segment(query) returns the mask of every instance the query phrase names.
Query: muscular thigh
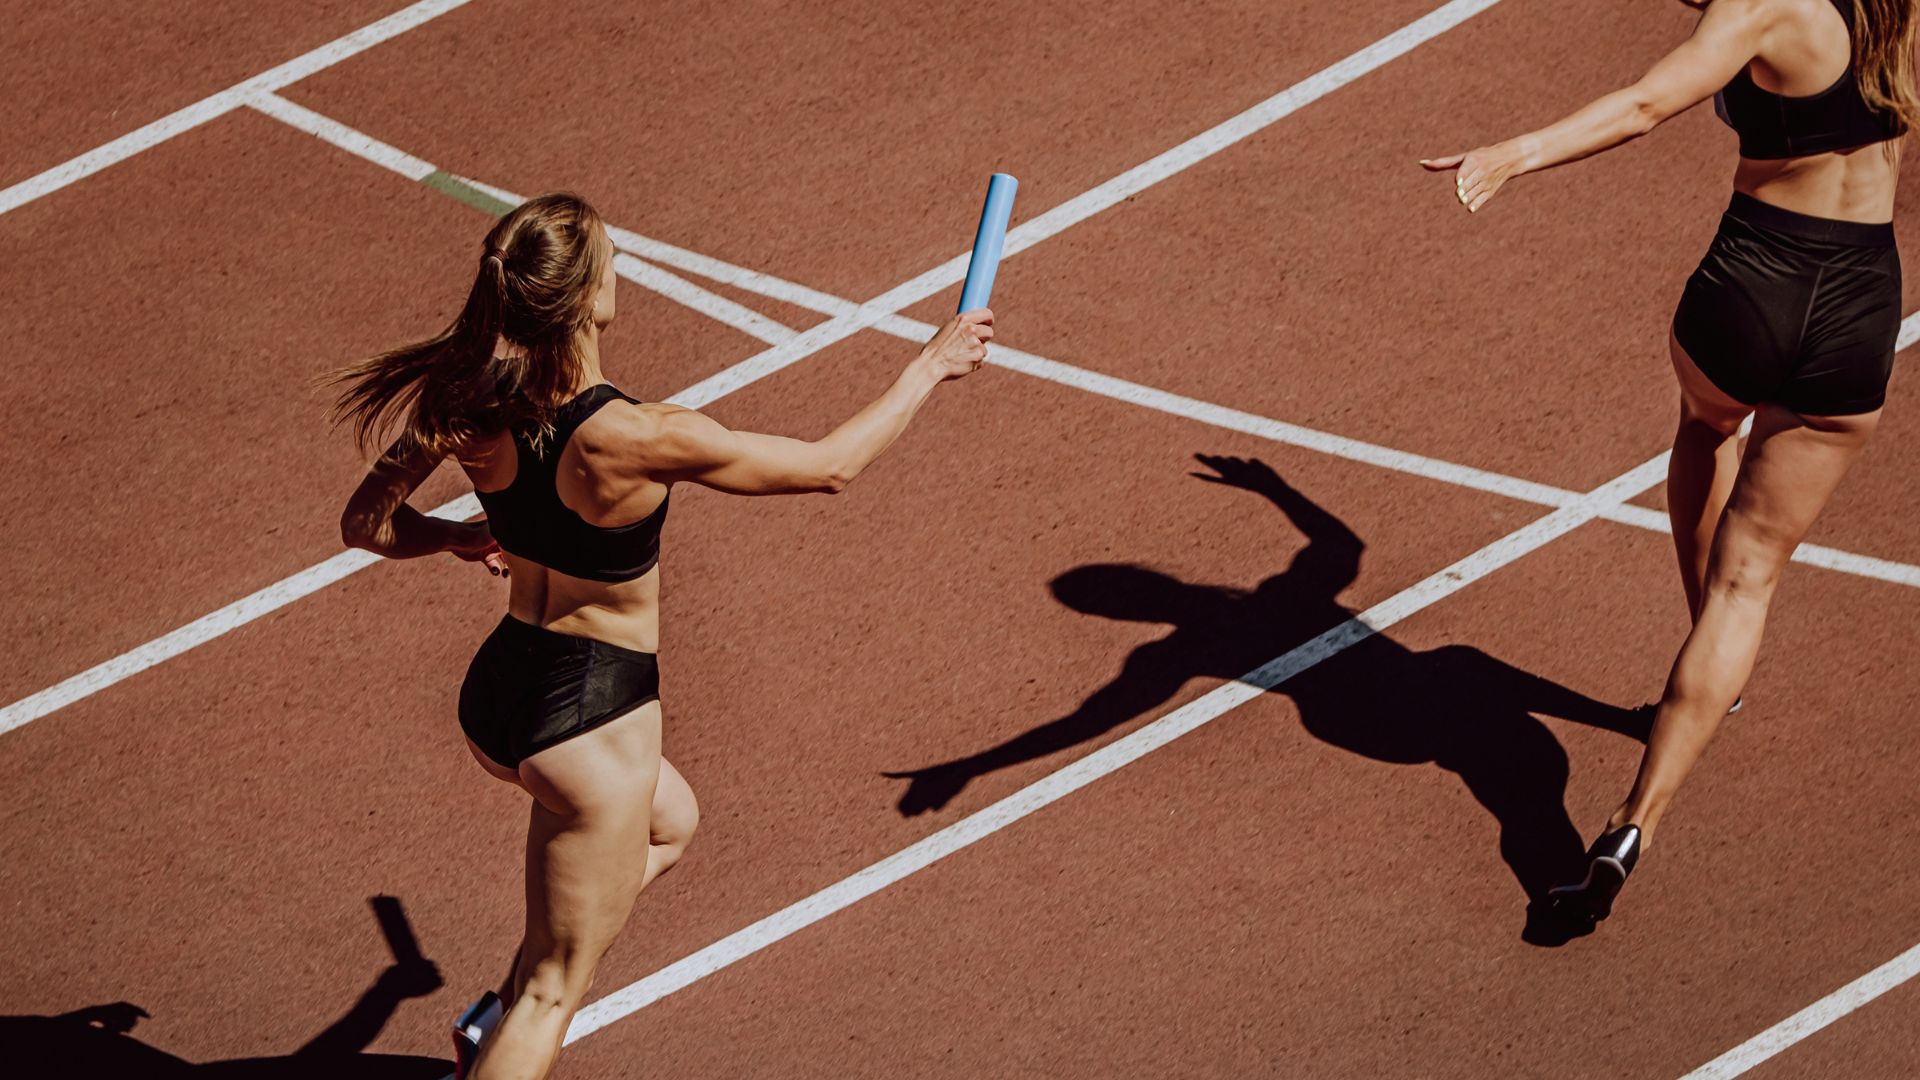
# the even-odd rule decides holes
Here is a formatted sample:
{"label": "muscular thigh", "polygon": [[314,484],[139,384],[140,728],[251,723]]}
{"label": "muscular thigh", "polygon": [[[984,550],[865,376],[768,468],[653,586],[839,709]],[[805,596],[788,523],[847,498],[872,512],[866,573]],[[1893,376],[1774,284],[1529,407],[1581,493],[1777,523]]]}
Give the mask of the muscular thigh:
{"label": "muscular thigh", "polygon": [[638,811],[644,814],[651,804],[661,767],[661,704],[655,699],[618,718],[526,757],[517,770],[520,782],[544,808],[564,818],[615,818]]}
{"label": "muscular thigh", "polygon": [[656,700],[615,720],[533,755],[520,765],[520,783],[534,796],[528,839],[527,899],[530,948],[536,953],[556,951],[592,963],[623,925],[645,880],[653,806],[661,773],[659,704]]}
{"label": "muscular thigh", "polygon": [[1843,417],[1804,417],[1770,404],[1759,411],[1720,535],[1725,544],[1764,547],[1768,556],[1783,563],[1813,524],[1877,425],[1879,412]]}

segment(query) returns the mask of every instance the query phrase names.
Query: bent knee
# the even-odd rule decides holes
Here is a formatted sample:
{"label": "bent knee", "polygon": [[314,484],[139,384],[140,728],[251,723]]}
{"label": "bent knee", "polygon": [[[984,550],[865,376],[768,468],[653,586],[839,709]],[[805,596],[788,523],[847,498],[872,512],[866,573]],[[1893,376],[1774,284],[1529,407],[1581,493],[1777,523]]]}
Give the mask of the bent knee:
{"label": "bent knee", "polygon": [[1782,563],[1778,560],[1763,558],[1740,558],[1718,562],[1710,569],[1705,590],[1708,599],[1738,604],[1765,603],[1769,601],[1781,577]]}
{"label": "bent knee", "polygon": [[655,845],[660,845],[683,849],[689,843],[699,824],[700,816],[699,804],[688,789],[681,797],[656,807],[650,824],[651,842]]}
{"label": "bent knee", "polygon": [[595,963],[584,958],[554,957],[538,962],[534,967],[516,1001],[539,1011],[558,1011],[570,1015],[583,1005],[593,985]]}

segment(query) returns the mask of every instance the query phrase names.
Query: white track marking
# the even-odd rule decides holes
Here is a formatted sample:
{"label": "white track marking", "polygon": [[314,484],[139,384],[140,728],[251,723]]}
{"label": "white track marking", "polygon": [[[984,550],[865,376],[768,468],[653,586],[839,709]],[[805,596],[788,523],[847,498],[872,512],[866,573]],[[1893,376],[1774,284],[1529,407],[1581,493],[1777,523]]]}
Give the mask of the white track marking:
{"label": "white track marking", "polygon": [[[1162,390],[1031,354],[1003,345],[995,345],[988,363],[1038,378],[1206,424],[1416,476],[1550,507],[1568,506],[1582,497],[1578,492],[1315,430]],[[704,277],[826,315],[839,316],[858,309],[858,304],[783,279],[737,266],[614,226],[608,230],[619,248]],[[1920,567],[1815,544],[1803,543],[1793,555],[1794,562],[1920,589]],[[1662,511],[1623,503],[1599,514],[1605,520],[1663,534],[1670,533],[1670,523]],[[937,328],[896,313],[876,322],[872,329],[906,340],[924,342]],[[1901,347],[1920,339],[1920,312],[1904,319],[1900,336]],[[476,187],[503,198],[507,193],[475,183]],[[732,303],[709,293],[713,301]]]}
{"label": "white track marking", "polygon": [[1910,315],[1902,323],[1897,338],[1895,348],[1896,352],[1902,351],[1920,341],[1920,320]]}
{"label": "white track marking", "polygon": [[[266,587],[146,643],[10,705],[0,712],[1,735],[188,651],[319,590],[379,561],[378,557],[364,551],[349,549]],[[460,520],[479,512],[478,501],[470,494],[431,511],[434,516]]]}
{"label": "white track marking", "polygon": [[1741,1075],[1896,987],[1920,975],[1920,945],[1916,945],[1880,967],[1857,979],[1686,1075],[1682,1080],[1727,1080]]}
{"label": "white track marking", "polygon": [[[1582,497],[1577,492],[1323,432],[1190,398],[1002,346],[995,348],[992,363],[1039,378],[1196,421],[1396,471],[1542,505],[1562,507]],[[863,305],[773,276],[741,267],[611,225],[608,231],[619,250],[835,318],[858,318]],[[617,265],[624,277],[770,344],[788,344],[798,332],[640,259],[625,257]],[[345,150],[416,180],[437,170],[431,164],[314,112],[267,94],[287,112],[264,110]],[[1802,544],[1792,557],[1803,564],[1920,588],[1920,567],[1813,544]],[[1600,515],[1609,521],[1664,533],[1671,531],[1664,513],[1647,508],[1623,504]],[[937,328],[895,313],[873,322],[871,328],[906,340],[925,341]],[[524,200],[521,195],[469,178],[454,178],[510,205]],[[1902,349],[1920,338],[1920,312],[1903,320],[1899,340]]]}
{"label": "white track marking", "polygon": [[795,338],[798,332],[746,307],[629,254],[620,253],[615,256],[615,271],[627,279],[768,344],[781,344]]}
{"label": "white track marking", "polygon": [[277,90],[336,64],[463,5],[471,0],[423,0],[234,86],[214,94],[37,175],[0,190],[0,215],[11,211],[249,103],[247,98],[256,92]]}
{"label": "white track marking", "polygon": [[[567,1043],[579,1040],[916,872],[1187,733],[1306,669],[1595,517],[1658,532],[1670,531],[1664,513],[1625,502],[1665,478],[1664,454],[1605,488],[1596,508],[1591,496],[1320,432],[1174,394],[996,345],[991,363],[1022,373],[1231,430],[1516,499],[1559,507],[1557,512],[1263,666],[993,805],[584,1008],[568,1030]],[[1735,1077],[1920,972],[1920,945],[1910,951],[1682,1079]],[[611,226],[615,246],[677,268],[829,316],[843,316],[859,307],[850,301]],[[1920,567],[1803,543],[1793,558],[1803,563],[1920,588]],[[896,313],[874,324],[874,329],[909,340],[924,340],[935,328]],[[692,291],[684,302],[702,311],[731,302],[674,277]],[[1898,349],[1920,341],[1920,313],[1903,320]],[[519,201],[508,192],[473,183],[503,201]]]}
{"label": "white track marking", "polygon": [[1201,727],[1319,663],[1430,606],[1593,519],[1606,508],[1639,494],[1665,477],[1664,453],[1463,559],[1271,661],[1050,774],[1019,791],[835,883],[585,1007],[573,1020],[565,1040],[569,1044],[751,955],[1012,824],[1042,808]]}
{"label": "white track marking", "polygon": [[244,104],[359,157],[372,162],[417,182],[437,171],[432,164],[271,92],[262,91],[244,96]]}
{"label": "white track marking", "polygon": [[[1453,0],[1438,9],[1205,132],[1023,223],[1008,232],[1003,259],[1053,236],[1239,142],[1497,4],[1500,0]],[[852,335],[964,279],[971,252],[967,251],[868,301],[686,392],[685,404],[695,407],[748,383],[764,377]]]}
{"label": "white track marking", "polygon": [[[1499,0],[1455,0],[1207,131],[1007,232],[1003,259],[1152,186],[1250,136],[1496,5]],[[959,272],[964,276],[964,256]]]}
{"label": "white track marking", "polygon": [[[1184,144],[1019,227],[1019,248],[1028,247],[1240,140],[1494,5],[1499,0],[1456,0]],[[424,0],[416,5],[206,100],[224,102],[219,112],[245,104],[308,131],[340,148],[403,175],[428,163],[293,103],[263,96],[470,0]],[[865,303],[839,314],[666,399],[697,409],[797,362],[963,279],[970,252],[961,254]],[[320,569],[316,566],[188,624],[201,629],[162,651],[150,651],[155,641],[136,648],[0,710],[0,734],[11,731],[285,605],[307,592],[284,595],[274,591]],[[145,128],[98,151],[126,145],[69,177],[49,179],[58,169],[1,193],[7,195],[45,181],[10,206],[32,199],[179,132],[137,139]],[[325,562],[337,580],[368,564],[344,553]],[[465,496],[434,512],[448,513],[471,504]],[[475,188],[514,203],[508,193],[475,184]],[[1010,232],[1008,256],[1016,249]],[[257,596],[267,602],[248,605]]]}

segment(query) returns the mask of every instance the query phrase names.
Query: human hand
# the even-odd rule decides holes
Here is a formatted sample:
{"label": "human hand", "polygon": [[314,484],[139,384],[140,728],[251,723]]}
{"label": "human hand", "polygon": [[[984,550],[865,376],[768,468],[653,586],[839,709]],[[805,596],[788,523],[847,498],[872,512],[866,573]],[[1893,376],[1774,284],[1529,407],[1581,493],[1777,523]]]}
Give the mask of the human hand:
{"label": "human hand", "polygon": [[978,369],[987,355],[986,345],[994,337],[993,312],[985,308],[958,314],[938,331],[922,350],[919,358],[930,365],[942,381],[959,378]]}
{"label": "human hand", "polygon": [[502,550],[492,537],[487,523],[483,520],[470,523],[454,523],[454,529],[446,550],[463,561],[480,562],[495,576],[509,576],[509,567]]}
{"label": "human hand", "polygon": [[1434,159],[1422,159],[1420,164],[1430,172],[1456,170],[1456,198],[1473,214],[1486,205],[1508,180],[1527,171],[1524,155],[1515,144],[1508,142]]}

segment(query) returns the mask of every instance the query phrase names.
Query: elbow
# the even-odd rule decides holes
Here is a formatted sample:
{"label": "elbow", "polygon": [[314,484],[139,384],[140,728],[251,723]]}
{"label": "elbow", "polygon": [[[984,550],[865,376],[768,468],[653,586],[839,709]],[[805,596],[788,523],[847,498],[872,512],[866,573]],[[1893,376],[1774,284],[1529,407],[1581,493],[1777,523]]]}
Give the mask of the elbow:
{"label": "elbow", "polygon": [[820,446],[820,450],[825,451],[815,458],[810,479],[810,491],[823,494],[839,494],[845,491],[860,473],[865,464],[854,455],[840,451],[836,448]]}
{"label": "elbow", "polygon": [[1651,132],[1668,118],[1668,114],[1661,104],[1649,97],[1636,97],[1630,104],[1628,111],[1626,137],[1629,139],[1641,137]]}
{"label": "elbow", "polygon": [[345,547],[368,550],[375,550],[377,530],[365,514],[350,507],[342,515],[340,522],[341,539]]}
{"label": "elbow", "polygon": [[843,493],[856,477],[856,470],[840,468],[828,470],[817,479],[815,491],[822,494],[835,495]]}

